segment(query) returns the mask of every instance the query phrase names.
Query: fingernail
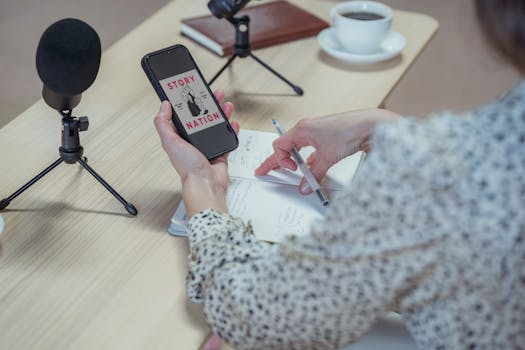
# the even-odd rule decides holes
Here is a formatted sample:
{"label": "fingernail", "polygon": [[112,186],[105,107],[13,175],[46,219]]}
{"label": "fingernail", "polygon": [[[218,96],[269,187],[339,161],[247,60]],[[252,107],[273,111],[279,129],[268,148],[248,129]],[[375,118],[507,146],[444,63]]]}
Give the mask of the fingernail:
{"label": "fingernail", "polygon": [[162,101],[159,112],[163,112],[165,109],[168,102],[166,101]]}
{"label": "fingernail", "polygon": [[300,187],[300,192],[304,194],[308,194],[312,192],[312,190],[309,184],[305,181]]}

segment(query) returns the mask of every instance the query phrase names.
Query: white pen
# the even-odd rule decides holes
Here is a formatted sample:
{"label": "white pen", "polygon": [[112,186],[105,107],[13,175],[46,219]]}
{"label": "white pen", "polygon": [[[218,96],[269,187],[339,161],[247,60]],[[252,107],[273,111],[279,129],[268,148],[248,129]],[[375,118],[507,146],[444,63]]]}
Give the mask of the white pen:
{"label": "white pen", "polygon": [[[304,176],[306,180],[314,192],[316,193],[322,204],[324,206],[328,205],[329,202],[327,197],[323,190],[311,172],[309,168],[295,147],[294,146],[291,150],[292,157],[297,164],[300,170]],[[276,129],[279,135],[282,136],[285,132],[284,130],[276,119],[272,119],[272,123]]]}

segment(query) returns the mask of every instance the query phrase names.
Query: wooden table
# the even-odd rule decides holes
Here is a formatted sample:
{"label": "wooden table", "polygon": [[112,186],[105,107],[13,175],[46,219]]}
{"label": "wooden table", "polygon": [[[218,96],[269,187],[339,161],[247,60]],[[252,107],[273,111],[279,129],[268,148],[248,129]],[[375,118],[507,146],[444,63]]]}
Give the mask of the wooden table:
{"label": "wooden table", "polygon": [[[205,1],[191,2],[178,0],[171,2],[105,52],[97,81],[84,95],[74,115],[89,115],[91,124],[90,131],[81,134],[81,142],[91,165],[127,199],[136,205],[139,211],[138,217],[128,217],[121,205],[89,174],[77,165],[61,165],[16,199],[3,212],[6,225],[0,246],[0,349],[197,349],[208,331],[200,306],[186,302],[185,277],[187,270],[187,241],[167,235],[167,226],[180,198],[180,185],[178,177],[161,149],[152,121],[160,103],[140,68],[140,59],[145,53],[179,42],[189,47],[205,75],[209,78],[226,62],[179,35],[180,18],[208,13]],[[434,19],[419,14],[395,11],[393,28],[406,36],[408,44],[400,58],[370,67],[353,67],[334,60],[321,52],[315,37],[257,51],[257,55],[305,90],[305,97],[295,97],[291,89],[250,59],[239,60],[214,84],[214,88],[223,88],[236,106],[235,116],[245,128],[271,130],[270,116],[278,116],[284,127],[289,127],[301,117],[320,115],[357,108],[379,106],[439,27]],[[0,130],[0,198],[6,197],[58,157],[61,124],[59,115],[40,100]],[[316,0],[295,0],[298,4],[328,20],[329,9],[334,3]]]}

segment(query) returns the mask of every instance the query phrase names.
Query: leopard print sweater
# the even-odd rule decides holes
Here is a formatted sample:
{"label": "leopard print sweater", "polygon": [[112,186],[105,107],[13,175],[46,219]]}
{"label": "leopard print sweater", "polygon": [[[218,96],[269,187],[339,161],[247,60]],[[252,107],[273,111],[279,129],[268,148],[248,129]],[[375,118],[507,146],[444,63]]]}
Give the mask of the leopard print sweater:
{"label": "leopard print sweater", "polygon": [[525,349],[525,81],[494,103],[464,115],[445,113],[422,120],[403,118],[391,123],[380,125],[374,130],[373,149],[353,182],[333,202],[325,219],[312,227],[310,234],[304,237],[291,236],[279,245],[255,240],[250,225],[230,215],[207,209],[194,216],[189,223],[190,267],[187,284],[190,300],[204,302],[207,319],[212,329],[237,349],[333,349],[347,345],[368,331],[377,319],[388,310],[397,310],[420,349]]}

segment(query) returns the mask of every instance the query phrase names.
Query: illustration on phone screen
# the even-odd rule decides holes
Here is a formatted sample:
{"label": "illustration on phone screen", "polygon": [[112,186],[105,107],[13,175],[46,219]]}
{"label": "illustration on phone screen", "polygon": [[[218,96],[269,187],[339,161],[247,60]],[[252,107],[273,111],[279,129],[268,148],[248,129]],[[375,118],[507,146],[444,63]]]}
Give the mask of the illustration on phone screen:
{"label": "illustration on phone screen", "polygon": [[196,69],[190,70],[159,81],[164,92],[171,103],[173,108],[182,124],[187,134],[190,135],[208,128],[225,122],[225,121],[209,93],[204,83],[200,78],[199,74]]}

